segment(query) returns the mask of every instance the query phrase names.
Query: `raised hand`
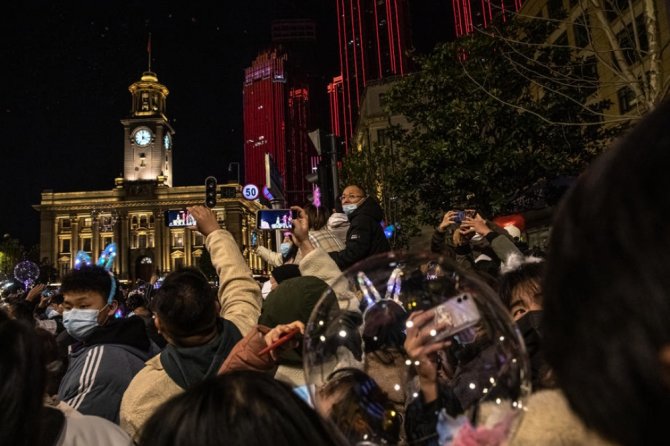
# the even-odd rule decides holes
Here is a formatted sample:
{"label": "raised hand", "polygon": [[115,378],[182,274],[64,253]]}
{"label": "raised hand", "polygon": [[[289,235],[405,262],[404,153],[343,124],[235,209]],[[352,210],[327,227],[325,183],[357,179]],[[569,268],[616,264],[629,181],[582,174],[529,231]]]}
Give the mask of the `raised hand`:
{"label": "raised hand", "polygon": [[189,211],[196,221],[198,231],[206,237],[211,233],[220,228],[216,216],[212,210],[202,205],[194,206],[186,208]]}

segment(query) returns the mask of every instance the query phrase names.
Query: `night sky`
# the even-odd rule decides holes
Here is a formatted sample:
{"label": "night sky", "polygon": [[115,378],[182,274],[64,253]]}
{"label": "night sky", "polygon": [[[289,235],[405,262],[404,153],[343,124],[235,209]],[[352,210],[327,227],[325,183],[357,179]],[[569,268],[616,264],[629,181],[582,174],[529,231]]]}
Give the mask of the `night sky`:
{"label": "night sky", "polygon": [[[5,2],[0,20],[2,79],[0,93],[2,172],[0,176],[1,205],[0,234],[8,233],[28,246],[39,242],[39,214],[31,206],[39,203],[41,190],[51,189],[57,192],[111,189],[123,168],[123,128],[119,121],[130,113],[129,87],[147,68],[147,37],[152,34],[152,70],[170,91],[167,101],[167,114],[176,132],[173,164],[175,186],[199,184],[209,175],[215,175],[221,183],[229,178],[228,167],[229,162],[242,162],[242,89],[243,71],[261,50],[270,46],[270,23],[275,17],[314,18],[317,22],[319,53],[324,80],[338,74],[337,43],[334,0],[328,0],[160,1],[104,0],[59,0],[46,2]],[[414,43],[418,51],[425,52],[437,41],[447,39],[451,23],[449,1],[443,0],[411,0]]]}

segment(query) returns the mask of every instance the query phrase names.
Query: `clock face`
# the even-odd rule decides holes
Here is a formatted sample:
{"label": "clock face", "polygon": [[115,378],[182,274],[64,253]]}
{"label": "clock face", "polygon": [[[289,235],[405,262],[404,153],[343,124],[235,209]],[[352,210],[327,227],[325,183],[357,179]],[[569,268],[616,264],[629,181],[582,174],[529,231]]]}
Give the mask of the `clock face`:
{"label": "clock face", "polygon": [[169,150],[170,148],[171,150],[172,142],[170,134],[165,134],[164,137],[164,147]]}
{"label": "clock face", "polygon": [[141,129],[137,130],[134,135],[134,139],[135,143],[141,146],[145,146],[149,144],[151,141],[152,136],[151,131],[145,128]]}

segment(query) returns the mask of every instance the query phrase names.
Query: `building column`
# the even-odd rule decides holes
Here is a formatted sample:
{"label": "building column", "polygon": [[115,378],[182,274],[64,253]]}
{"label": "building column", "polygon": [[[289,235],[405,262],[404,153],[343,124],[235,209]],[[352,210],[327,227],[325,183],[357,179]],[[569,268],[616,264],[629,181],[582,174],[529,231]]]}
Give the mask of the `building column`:
{"label": "building column", "polygon": [[242,226],[243,218],[244,218],[242,206],[238,201],[233,201],[235,202],[226,203],[225,208],[225,228],[232,234],[241,250],[244,241],[243,239]]}
{"label": "building column", "polygon": [[154,238],[155,268],[163,273],[163,242],[164,238],[163,236],[164,216],[161,211],[154,211]]}
{"label": "building column", "polygon": [[[59,234],[58,220],[55,212],[49,211],[48,214],[43,216],[41,223],[40,258],[47,256],[52,265],[57,269],[58,256],[60,249],[59,245],[60,241],[58,236]],[[49,230],[49,226],[54,229]]]}
{"label": "building column", "polygon": [[119,243],[118,249],[119,267],[118,275],[120,279],[129,279],[128,271],[129,241],[129,230],[128,215],[127,211],[122,211],[119,217],[120,221],[120,225],[118,237]]}
{"label": "building column", "polygon": [[163,243],[161,249],[162,260],[164,268],[164,272],[168,272],[171,271],[170,247],[172,242],[171,233],[170,229],[164,225],[161,229],[163,236]]}
{"label": "building column", "polygon": [[192,232],[190,228],[184,228],[184,251],[185,259],[184,266],[192,266],[192,240],[191,242]]}
{"label": "building column", "polygon": [[71,241],[70,252],[71,256],[70,261],[70,270],[74,269],[74,264],[77,253],[79,249],[79,225],[77,216],[70,216],[71,224]]}
{"label": "building column", "polygon": [[99,218],[100,216],[96,215],[92,217],[92,232],[91,230],[92,236],[91,247],[92,253],[91,257],[95,260],[99,258],[101,249],[100,244]]}

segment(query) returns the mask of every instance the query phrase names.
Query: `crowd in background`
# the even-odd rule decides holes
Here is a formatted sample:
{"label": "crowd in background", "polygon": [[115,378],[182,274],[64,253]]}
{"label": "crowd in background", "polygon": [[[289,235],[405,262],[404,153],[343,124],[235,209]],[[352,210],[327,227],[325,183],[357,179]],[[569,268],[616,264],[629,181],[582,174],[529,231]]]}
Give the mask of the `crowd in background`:
{"label": "crowd in background", "polygon": [[[259,246],[255,251],[273,268],[266,284],[256,281],[232,235],[218,224],[213,211],[203,206],[190,207],[218,275],[218,287],[213,287],[199,269],[187,267],[170,273],[157,285],[154,280],[128,289],[105,267],[85,266],[67,273],[56,293],[46,294],[44,284],[2,299],[0,334],[0,445],[208,445],[221,444],[296,445],[401,444],[406,445],[491,444],[660,444],[670,411],[670,240],[664,226],[670,215],[666,167],[670,161],[670,103],[651,113],[589,168],[564,198],[554,220],[548,252],[530,251],[518,227],[501,225],[474,209],[446,209],[425,251],[429,259],[447,259],[422,265],[421,274],[439,276],[471,291],[476,299],[494,299],[518,334],[528,366],[530,393],[514,428],[465,431],[464,426],[476,426],[490,408],[469,390],[485,386],[483,370],[500,359],[492,341],[483,335],[485,323],[438,340],[435,335],[447,325],[436,318],[437,307],[408,308],[396,299],[379,299],[364,309],[365,293],[344,300],[350,293],[340,290],[342,272],[363,270],[366,260],[393,255],[381,224],[384,216],[378,202],[359,185],[348,185],[341,194],[341,206],[334,210],[311,204],[294,208],[299,213],[276,253]],[[316,389],[307,371],[303,338],[312,320],[329,307],[319,305],[330,296],[338,313],[338,327],[354,327],[356,336],[323,348],[318,354],[336,353],[338,363]],[[400,391],[397,382],[413,382],[415,393]],[[370,291],[363,274],[357,275],[360,289]],[[445,274],[443,265],[452,265],[453,272]],[[466,423],[457,416],[471,414]]]}

